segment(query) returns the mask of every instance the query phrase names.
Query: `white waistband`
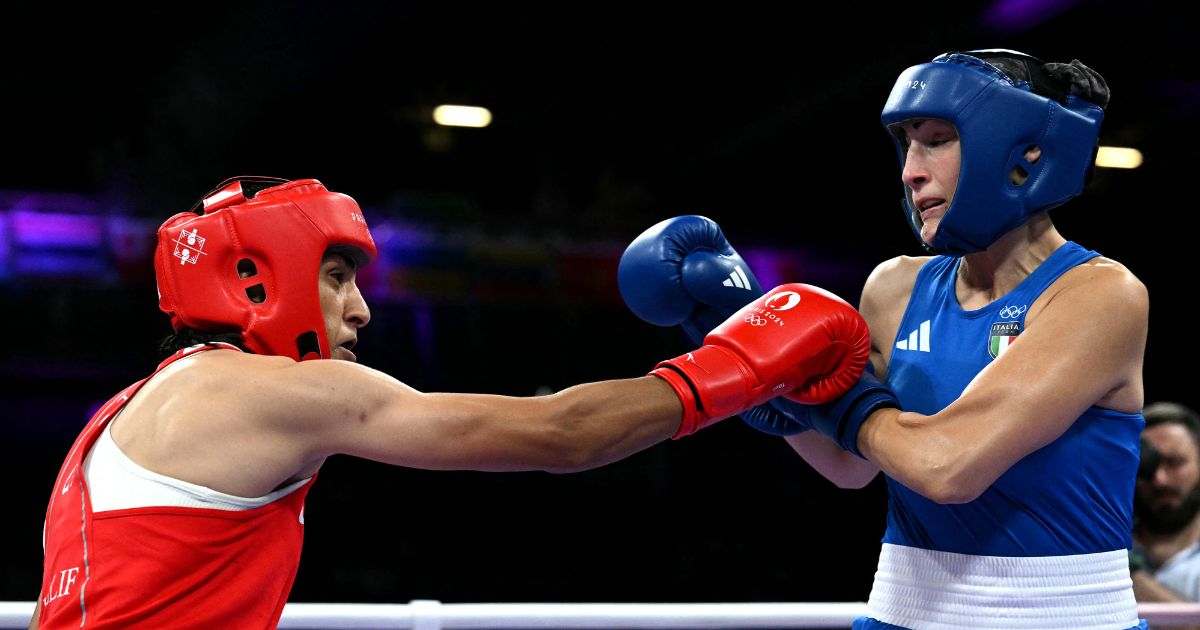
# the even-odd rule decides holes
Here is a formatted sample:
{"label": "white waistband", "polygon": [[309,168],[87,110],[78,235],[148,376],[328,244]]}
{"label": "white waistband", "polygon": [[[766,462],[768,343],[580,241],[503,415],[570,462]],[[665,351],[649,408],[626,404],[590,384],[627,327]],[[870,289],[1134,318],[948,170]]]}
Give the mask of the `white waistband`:
{"label": "white waistband", "polygon": [[93,512],[144,507],[170,506],[242,511],[264,506],[289,494],[304,485],[309,478],[297,481],[267,495],[253,498],[234,496],[203,486],[161,475],[141,466],[124,454],[110,435],[111,423],[105,428],[84,460],[84,476],[88,485],[89,497]]}
{"label": "white waistband", "polygon": [[1123,630],[1137,626],[1139,621],[1129,573],[1127,550],[1067,556],[1035,557],[977,556],[884,544],[868,605],[871,617],[886,623],[919,630],[1036,630],[1057,628]]}

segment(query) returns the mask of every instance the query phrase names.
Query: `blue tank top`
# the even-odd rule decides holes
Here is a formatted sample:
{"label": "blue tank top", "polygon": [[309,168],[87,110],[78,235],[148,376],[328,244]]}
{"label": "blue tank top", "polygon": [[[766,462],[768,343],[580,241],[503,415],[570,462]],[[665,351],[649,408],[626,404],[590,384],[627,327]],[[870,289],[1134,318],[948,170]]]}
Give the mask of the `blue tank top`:
{"label": "blue tank top", "polygon": [[[1128,548],[1131,540],[1132,497],[1139,454],[1139,436],[1145,422],[1141,415],[1090,407],[1059,438],[1016,463],[976,499],[966,504],[940,505],[888,478],[889,494],[888,527],[884,537],[886,543],[965,554],[1021,557],[1083,554]],[[896,392],[904,409],[928,415],[936,413],[957,399],[970,381],[1020,336],[1029,305],[1064,272],[1099,255],[1070,241],[1056,251],[1010,293],[981,309],[967,312],[960,307],[954,290],[959,258],[941,256],[931,259],[919,272],[891,354],[887,382]]]}

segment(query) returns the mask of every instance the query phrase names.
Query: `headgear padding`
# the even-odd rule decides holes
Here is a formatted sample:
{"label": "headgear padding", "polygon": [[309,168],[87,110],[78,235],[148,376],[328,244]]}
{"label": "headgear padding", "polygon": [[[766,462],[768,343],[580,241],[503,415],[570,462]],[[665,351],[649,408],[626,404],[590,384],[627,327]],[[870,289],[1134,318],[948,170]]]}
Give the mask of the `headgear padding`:
{"label": "headgear padding", "polygon": [[246,347],[258,354],[286,356],[298,360],[331,357],[318,290],[318,273],[325,252],[334,245],[352,248],[361,265],[375,258],[377,250],[358,204],[346,195],[330,192],[315,178],[290,181],[272,178],[236,178],[222,183],[191,211],[173,216],[159,227],[155,262],[160,309],[167,313],[175,330],[186,327],[202,331],[240,331]]}
{"label": "headgear padding", "polygon": [[[1094,162],[1103,110],[1099,105],[1069,94],[1063,86],[1054,86],[1041,61],[1014,51],[974,51],[970,53],[946,53],[928,63],[910,67],[899,76],[882,111],[881,122],[888,128],[908,120],[934,118],[950,121],[957,129],[961,151],[961,167],[956,190],[931,244],[921,243],[931,252],[958,256],[986,249],[1000,237],[1036,215],[1062,204],[1081,192]],[[989,55],[1026,67],[1031,76],[1011,78],[986,60]],[[922,223],[910,190],[906,185],[904,205],[906,217],[919,239]],[[1041,148],[1040,158],[1033,164],[1023,155],[1032,146]],[[1014,183],[1010,175],[1017,166],[1029,175],[1023,183]],[[893,134],[903,170],[906,151],[899,137]]]}

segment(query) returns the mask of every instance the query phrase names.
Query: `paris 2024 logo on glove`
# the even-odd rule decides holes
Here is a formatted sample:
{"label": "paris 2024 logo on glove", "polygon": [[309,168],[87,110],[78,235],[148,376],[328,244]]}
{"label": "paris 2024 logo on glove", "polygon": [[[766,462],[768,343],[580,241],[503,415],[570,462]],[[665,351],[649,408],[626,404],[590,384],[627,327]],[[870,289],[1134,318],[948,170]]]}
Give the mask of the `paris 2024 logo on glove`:
{"label": "paris 2024 logo on glove", "polygon": [[745,315],[744,321],[754,326],[763,326],[770,322],[774,322],[783,327],[785,320],[774,313],[790,310],[799,304],[801,300],[801,295],[794,291],[782,291],[769,297],[764,303],[763,307],[753,306],[751,311]]}

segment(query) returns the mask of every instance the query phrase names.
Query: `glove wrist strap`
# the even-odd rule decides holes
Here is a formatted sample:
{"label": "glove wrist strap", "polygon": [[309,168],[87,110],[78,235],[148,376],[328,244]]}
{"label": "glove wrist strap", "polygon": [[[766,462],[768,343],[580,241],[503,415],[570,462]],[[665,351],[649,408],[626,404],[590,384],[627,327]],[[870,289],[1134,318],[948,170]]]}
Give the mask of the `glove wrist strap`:
{"label": "glove wrist strap", "polygon": [[696,350],[659,364],[651,373],[669,382],[685,406],[684,419],[676,438],[693,433],[722,419],[741,412],[753,404],[751,388],[753,377],[745,363],[733,352],[718,346],[702,346]]}

